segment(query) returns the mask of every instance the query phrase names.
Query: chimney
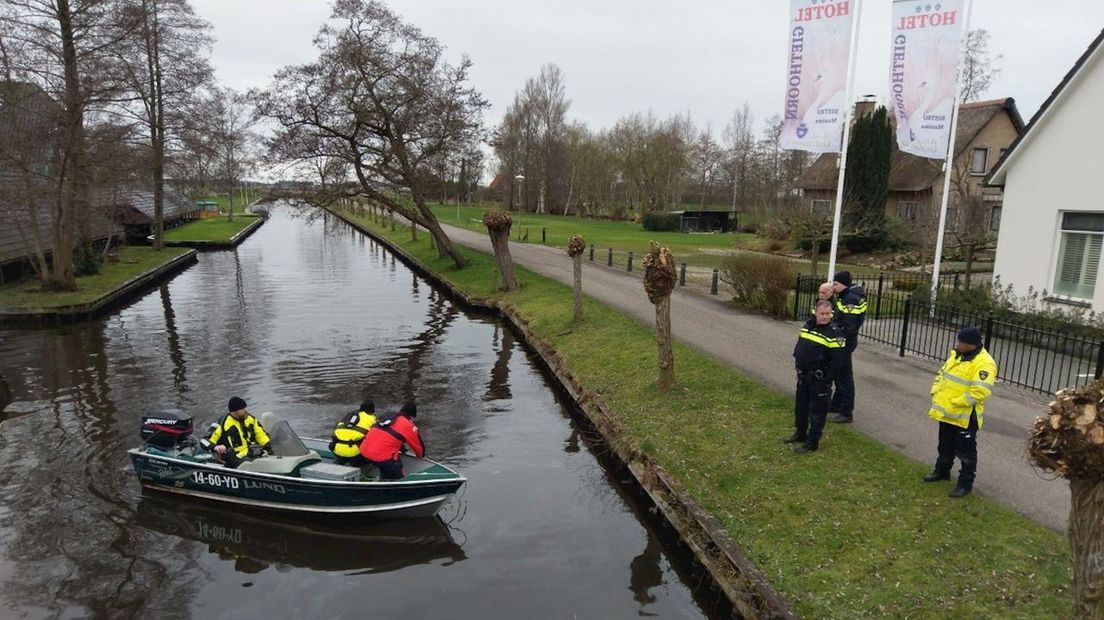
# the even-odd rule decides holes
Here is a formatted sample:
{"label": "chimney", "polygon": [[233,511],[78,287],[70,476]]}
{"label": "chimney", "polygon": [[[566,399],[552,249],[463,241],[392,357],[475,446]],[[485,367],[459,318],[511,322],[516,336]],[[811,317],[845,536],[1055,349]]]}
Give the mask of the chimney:
{"label": "chimney", "polygon": [[875,109],[876,103],[876,97],[873,95],[865,95],[855,103],[854,119],[860,118],[864,115],[872,113]]}

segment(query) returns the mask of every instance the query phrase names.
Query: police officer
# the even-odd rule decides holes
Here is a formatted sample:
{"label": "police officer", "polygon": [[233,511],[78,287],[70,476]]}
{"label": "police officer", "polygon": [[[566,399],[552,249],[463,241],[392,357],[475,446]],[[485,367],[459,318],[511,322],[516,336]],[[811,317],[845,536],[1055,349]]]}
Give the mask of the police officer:
{"label": "police officer", "polygon": [[948,495],[953,498],[961,498],[971,492],[976,473],[977,455],[976,434],[983,424],[984,403],[989,396],[997,374],[997,364],[984,347],[980,331],[975,327],[967,327],[959,332],[954,349],[937,374],[932,389],[932,400],[929,416],[939,422],[938,453],[933,472],[923,478],[924,482],[949,481],[954,459],[958,458],[961,466],[956,486]]}
{"label": "police officer", "polygon": [[852,423],[853,417],[855,391],[852,361],[853,352],[857,348],[858,334],[864,320],[867,307],[863,287],[853,284],[851,274],[845,270],[835,274],[833,285],[836,294],[835,305],[836,321],[846,340],[845,354],[835,384],[835,390],[829,410],[831,414],[828,419],[835,423]]}
{"label": "police officer", "polygon": [[816,304],[822,300],[826,300],[833,304],[833,322],[835,322],[837,313],[835,309],[834,298],[834,287],[833,283],[826,282],[819,285],[817,293],[817,297],[810,308],[810,317],[815,316],[816,308]]}
{"label": "police officer", "polygon": [[795,396],[795,431],[783,443],[800,443],[793,449],[797,453],[814,452],[818,450],[828,408],[831,398],[831,385],[841,366],[844,355],[845,341],[837,327],[831,322],[833,311],[831,301],[819,300],[815,307],[815,315],[802,328],[794,351],[795,365],[797,372],[797,384]]}
{"label": "police officer", "polygon": [[337,424],[333,432],[329,448],[334,454],[336,464],[360,467],[368,462],[360,455],[360,444],[376,421],[374,402],[370,399],[365,399],[357,410],[343,417]]}
{"label": "police officer", "polygon": [[214,452],[227,467],[236,468],[251,455],[251,445],[271,452],[270,440],[262,426],[246,409],[246,402],[241,398],[236,396],[229,399],[228,412],[221,421],[213,423],[201,443],[206,448]]}

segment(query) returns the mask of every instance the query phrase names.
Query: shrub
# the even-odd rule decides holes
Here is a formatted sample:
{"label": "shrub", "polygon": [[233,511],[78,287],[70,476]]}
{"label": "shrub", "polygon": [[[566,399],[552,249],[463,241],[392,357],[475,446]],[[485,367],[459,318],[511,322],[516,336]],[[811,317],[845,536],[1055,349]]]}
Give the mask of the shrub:
{"label": "shrub", "polygon": [[915,233],[908,222],[898,217],[887,217],[885,223],[882,249],[891,252],[900,252],[911,248],[915,245],[913,239]]}
{"label": "shrub", "polygon": [[781,257],[746,253],[735,253],[726,257],[721,265],[720,279],[734,290],[733,298],[736,303],[743,306],[757,309],[769,315],[779,318],[786,318],[789,295],[793,288],[796,277],[796,271],[791,262]]}
{"label": "shrub", "polygon": [[73,257],[75,274],[80,277],[98,274],[101,267],[101,262],[94,249],[82,244],[75,248]]}
{"label": "shrub", "polygon": [[926,281],[922,278],[894,278],[891,282],[894,290],[909,292],[915,291],[920,289],[927,290],[930,285],[930,281]]}
{"label": "shrub", "polygon": [[644,215],[642,223],[645,230],[654,231],[677,231],[680,229],[679,224],[679,216],[675,214],[663,212],[650,212]]}
{"label": "shrub", "polygon": [[784,241],[790,239],[791,225],[783,218],[777,217],[766,221],[762,225],[759,230],[759,234],[769,239]]}

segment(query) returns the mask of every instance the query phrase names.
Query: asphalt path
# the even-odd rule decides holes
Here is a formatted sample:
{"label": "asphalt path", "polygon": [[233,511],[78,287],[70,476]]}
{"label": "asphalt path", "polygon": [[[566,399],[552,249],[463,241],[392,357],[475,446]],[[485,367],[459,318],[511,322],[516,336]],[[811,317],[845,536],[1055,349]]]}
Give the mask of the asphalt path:
{"label": "asphalt path", "polygon": [[[1000,383],[998,370],[998,383],[986,406],[985,424],[978,437],[979,465],[974,490],[1051,529],[1066,530],[1070,500],[1068,484],[1062,479],[1053,480],[1036,471],[1026,459],[1025,442],[1034,419],[1045,411],[1048,398]],[[935,462],[938,424],[927,416],[931,383],[939,364],[923,357],[898,357],[894,348],[861,340],[853,359],[857,393],[854,428],[914,460],[928,464]],[[797,332],[797,324],[773,320],[733,308],[721,298],[693,288],[677,288],[672,297],[672,328],[675,338],[783,393],[792,393],[795,381],[792,354]],[[643,291],[639,274],[584,261],[584,293],[648,325],[654,325],[654,308]],[[571,286],[573,265],[564,248],[528,243],[510,242],[513,261],[530,270]],[[494,252],[486,233],[445,225],[446,232],[456,243],[487,253]],[[831,449],[832,428],[828,428],[821,449]]]}

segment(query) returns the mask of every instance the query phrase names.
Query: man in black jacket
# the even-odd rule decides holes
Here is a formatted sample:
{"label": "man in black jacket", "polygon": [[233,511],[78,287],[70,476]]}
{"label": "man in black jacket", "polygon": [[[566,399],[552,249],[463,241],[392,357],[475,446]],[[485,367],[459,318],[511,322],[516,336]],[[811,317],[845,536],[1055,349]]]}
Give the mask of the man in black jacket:
{"label": "man in black jacket", "polygon": [[795,432],[783,443],[800,443],[793,450],[797,453],[815,452],[818,448],[831,398],[831,386],[839,371],[844,357],[845,340],[836,325],[832,323],[833,310],[831,302],[822,299],[815,305],[815,315],[802,328],[794,352],[797,381],[795,397]]}
{"label": "man in black jacket", "polygon": [[867,305],[863,288],[858,285],[853,285],[851,274],[845,270],[835,274],[833,286],[836,292],[835,305],[836,321],[846,340],[845,352],[835,384],[835,390],[829,410],[831,414],[827,420],[836,423],[852,423],[853,413],[855,401],[855,389],[852,362],[853,353],[857,346],[858,334],[865,318]]}

